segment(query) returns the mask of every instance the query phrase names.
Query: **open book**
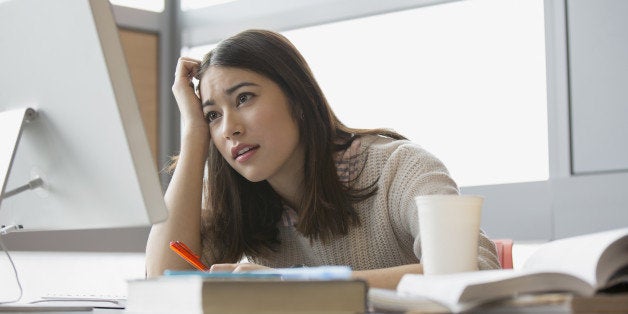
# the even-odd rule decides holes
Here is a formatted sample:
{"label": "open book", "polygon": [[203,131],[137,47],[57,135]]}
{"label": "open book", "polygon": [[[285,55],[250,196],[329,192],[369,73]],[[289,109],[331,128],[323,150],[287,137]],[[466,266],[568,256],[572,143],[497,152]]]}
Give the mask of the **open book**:
{"label": "open book", "polygon": [[591,296],[600,291],[628,283],[628,227],[609,231],[562,239],[546,243],[531,255],[519,270],[494,270],[431,276],[408,274],[401,279],[396,291],[377,289],[369,290],[369,300],[373,308],[394,310],[422,309],[429,311],[445,311],[460,312],[488,302],[520,295],[556,292],[569,292],[579,296]]}

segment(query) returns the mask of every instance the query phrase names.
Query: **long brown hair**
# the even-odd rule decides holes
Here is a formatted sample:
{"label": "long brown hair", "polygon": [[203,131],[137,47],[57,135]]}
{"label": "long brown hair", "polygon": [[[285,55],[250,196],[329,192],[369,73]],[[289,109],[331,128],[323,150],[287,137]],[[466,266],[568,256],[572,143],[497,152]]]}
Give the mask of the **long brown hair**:
{"label": "long brown hair", "polygon": [[[372,134],[398,139],[405,139],[402,135],[386,129],[355,129],[346,127],[334,114],[305,60],[288,39],[277,33],[264,30],[248,30],[222,41],[202,59],[198,78],[211,67],[232,67],[253,71],[268,78],[278,85],[289,100],[292,115],[299,128],[300,140],[305,149],[304,172],[304,193],[297,209],[299,220],[296,227],[299,232],[313,240],[330,241],[334,236],[347,234],[349,228],[360,223],[354,204],[371,197],[377,190],[375,181],[368,187],[357,188],[339,181],[335,164],[334,153],[349,147],[354,139],[363,135]],[[214,145],[210,144],[207,166],[208,176],[204,185],[204,204],[202,230],[203,237],[204,247],[210,249],[213,262],[236,262],[244,255],[255,256],[275,249],[279,242],[277,225],[283,213],[282,201],[267,181],[250,182],[229,166]]]}

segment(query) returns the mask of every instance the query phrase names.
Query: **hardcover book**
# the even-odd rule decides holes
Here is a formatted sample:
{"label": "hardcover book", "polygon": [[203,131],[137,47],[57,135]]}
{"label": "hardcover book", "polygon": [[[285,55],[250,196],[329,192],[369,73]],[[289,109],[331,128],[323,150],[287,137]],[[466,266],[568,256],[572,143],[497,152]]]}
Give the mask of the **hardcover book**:
{"label": "hardcover book", "polygon": [[126,313],[185,313],[200,314],[219,313],[223,314],[246,313],[333,313],[341,314],[362,313],[366,312],[366,303],[367,285],[365,281],[347,279],[317,280],[284,279],[267,275],[256,278],[252,276],[226,277],[214,277],[191,275],[182,275],[178,276],[164,276],[154,279],[129,281]]}

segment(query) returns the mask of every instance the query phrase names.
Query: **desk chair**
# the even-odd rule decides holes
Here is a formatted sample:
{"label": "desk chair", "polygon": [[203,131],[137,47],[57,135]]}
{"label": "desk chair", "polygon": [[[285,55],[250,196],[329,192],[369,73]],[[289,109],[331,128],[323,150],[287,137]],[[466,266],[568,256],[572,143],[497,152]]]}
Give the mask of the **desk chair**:
{"label": "desk chair", "polygon": [[513,239],[492,239],[496,246],[499,261],[503,269],[512,269],[513,267],[512,249],[513,243]]}

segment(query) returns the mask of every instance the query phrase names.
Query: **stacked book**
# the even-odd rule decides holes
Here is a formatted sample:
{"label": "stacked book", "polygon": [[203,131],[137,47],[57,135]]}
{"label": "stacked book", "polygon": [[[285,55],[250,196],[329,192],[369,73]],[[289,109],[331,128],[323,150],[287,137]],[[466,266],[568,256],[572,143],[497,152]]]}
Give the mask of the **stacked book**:
{"label": "stacked book", "polygon": [[194,271],[179,271],[167,272],[159,278],[143,280],[136,280],[128,282],[128,291],[126,313],[187,313],[196,314],[219,313],[223,314],[238,313],[328,313],[346,314],[366,312],[367,298],[367,286],[365,281],[351,279],[351,270],[347,267],[338,266],[336,267],[324,267],[276,269],[269,272],[263,271],[244,273],[222,273]]}

